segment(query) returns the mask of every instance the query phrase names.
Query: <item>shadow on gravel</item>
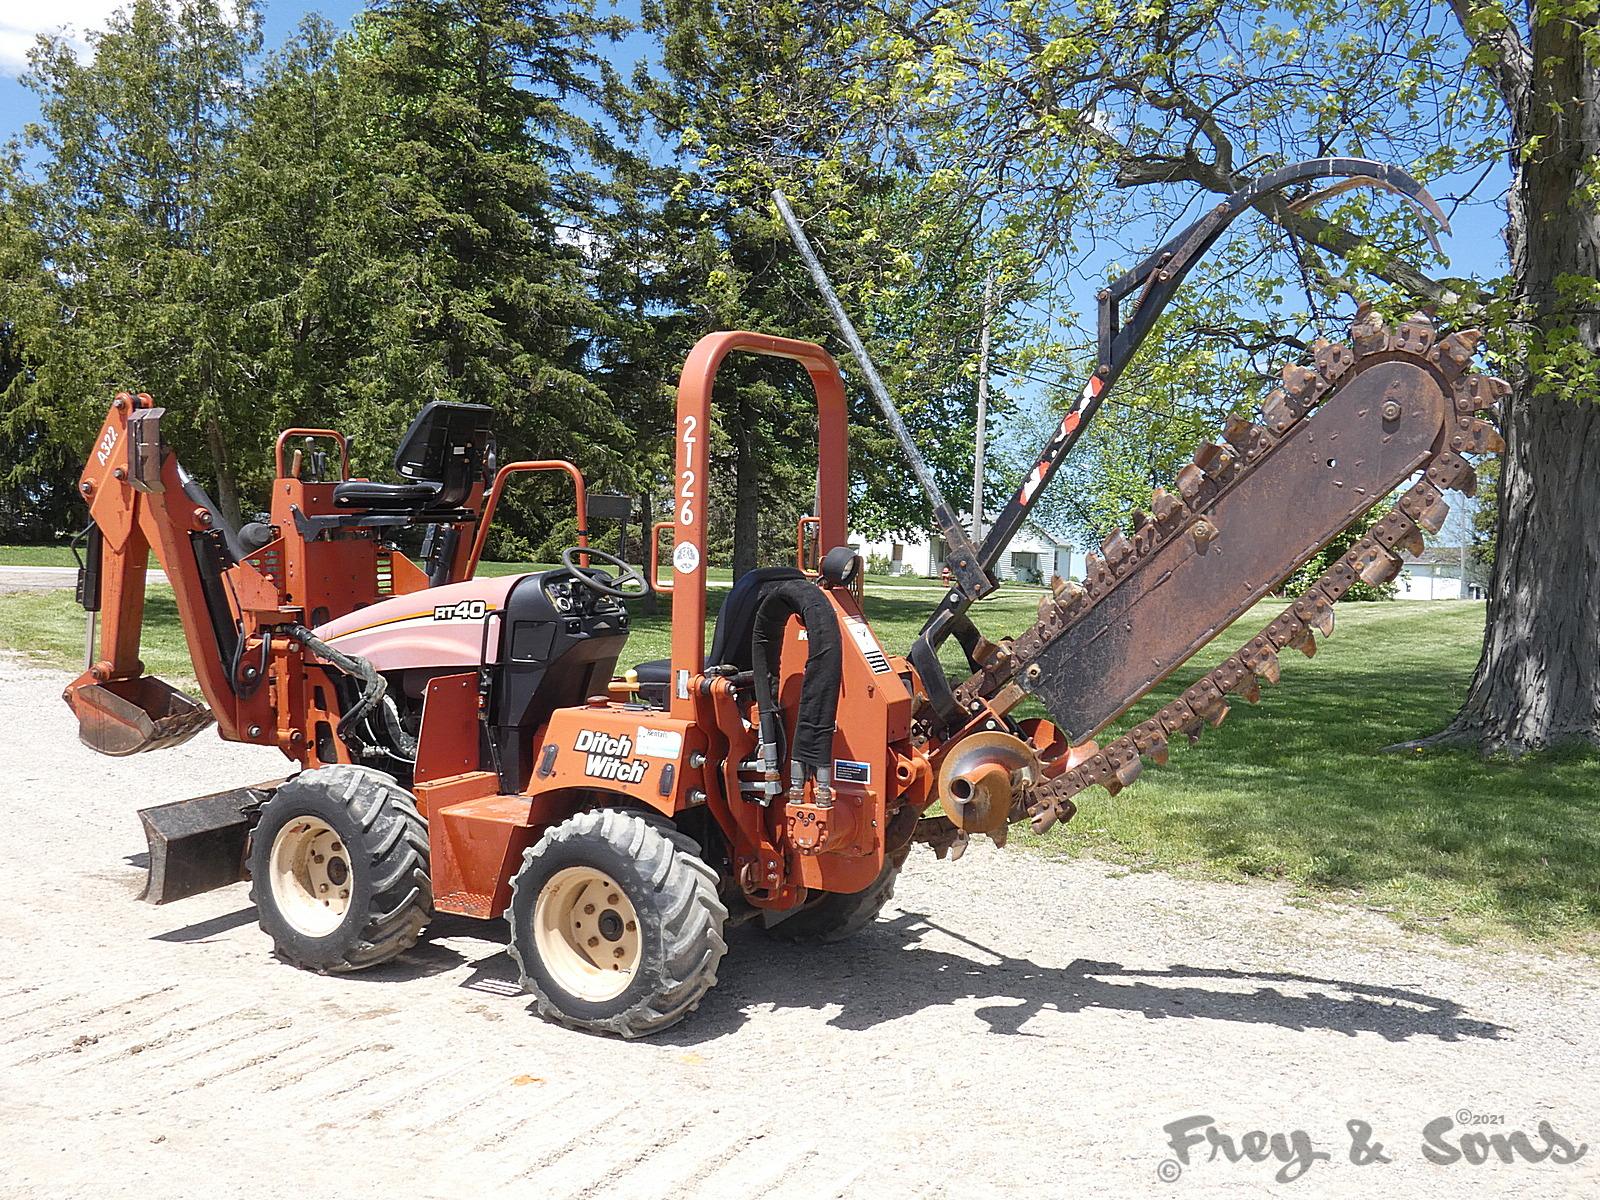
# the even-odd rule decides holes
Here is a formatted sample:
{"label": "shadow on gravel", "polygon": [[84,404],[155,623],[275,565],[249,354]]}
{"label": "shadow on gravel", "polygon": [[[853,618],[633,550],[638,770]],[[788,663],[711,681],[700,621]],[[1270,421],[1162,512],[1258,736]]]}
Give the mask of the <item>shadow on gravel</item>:
{"label": "shadow on gravel", "polygon": [[[845,944],[805,947],[776,942],[750,926],[736,931],[718,986],[707,995],[695,1016],[657,1038],[670,1044],[692,1045],[737,1031],[753,1006],[810,1009],[843,1006],[827,1023],[839,1029],[862,1030],[930,1008],[975,999],[987,1001],[974,1011],[993,1033],[1028,1036],[1021,1026],[1043,1011],[1070,1013],[1093,1009],[1133,1012],[1150,1019],[1201,1018],[1270,1025],[1295,1031],[1327,1030],[1353,1036],[1370,1032],[1393,1042],[1420,1036],[1452,1041],[1470,1038],[1496,1039],[1508,1032],[1503,1026],[1471,1017],[1454,1001],[1398,987],[1280,972],[1250,972],[1221,967],[1173,965],[1162,968],[1130,968],[1117,963],[1078,960],[1064,967],[1041,967],[1025,959],[1006,956],[920,914],[908,913],[877,923]],[[969,953],[957,953],[923,944],[930,935],[963,943]]]}
{"label": "shadow on gravel", "polygon": [[184,943],[205,941],[219,934],[247,925],[256,924],[256,910],[252,905],[242,909],[155,935],[151,939],[165,942]]}
{"label": "shadow on gravel", "polygon": [[[738,1032],[752,1008],[815,1009],[841,1006],[827,1023],[843,1030],[863,1030],[931,1008],[975,999],[987,1001],[973,1011],[995,1034],[1029,1036],[1021,1026],[1042,1012],[1072,1013],[1094,1009],[1140,1013],[1148,1019],[1200,1018],[1269,1025],[1293,1031],[1330,1031],[1353,1036],[1369,1033],[1396,1042],[1422,1036],[1448,1041],[1500,1038],[1509,1032],[1505,1026],[1471,1017],[1454,1001],[1405,988],[1285,972],[1258,972],[1183,964],[1147,968],[1081,959],[1062,967],[1046,967],[996,951],[916,912],[877,922],[846,943],[799,947],[767,937],[752,923],[733,929],[718,983],[688,1020],[651,1040],[671,1045],[695,1045]],[[520,1002],[526,1000],[505,945],[504,923],[443,915],[430,926],[422,942],[390,963],[342,977],[353,982],[394,983],[471,968],[459,987]],[[255,920],[253,907],[156,935],[156,941],[197,942]],[[485,953],[473,957],[438,942],[443,937],[482,941]],[[937,947],[941,939],[960,943],[964,953]]]}

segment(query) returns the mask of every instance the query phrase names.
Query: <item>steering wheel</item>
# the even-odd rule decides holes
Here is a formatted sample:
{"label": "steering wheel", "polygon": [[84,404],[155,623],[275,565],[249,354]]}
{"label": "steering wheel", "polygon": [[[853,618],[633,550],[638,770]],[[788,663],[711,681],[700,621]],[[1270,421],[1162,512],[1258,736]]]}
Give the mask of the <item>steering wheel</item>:
{"label": "steering wheel", "polygon": [[[563,550],[561,557],[562,564],[575,580],[601,595],[622,600],[642,599],[653,590],[643,576],[628,563],[615,556],[596,549],[573,546]],[[591,567],[580,566],[575,560],[577,556],[586,554],[592,560],[596,559],[619,569],[620,573],[614,576]],[[635,590],[624,590],[624,586],[630,583],[638,585]]]}

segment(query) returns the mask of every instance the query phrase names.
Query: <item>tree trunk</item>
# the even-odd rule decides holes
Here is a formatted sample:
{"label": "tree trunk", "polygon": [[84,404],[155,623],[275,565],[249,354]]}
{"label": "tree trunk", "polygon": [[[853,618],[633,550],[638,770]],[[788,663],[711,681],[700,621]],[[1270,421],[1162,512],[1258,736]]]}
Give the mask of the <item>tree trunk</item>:
{"label": "tree trunk", "polygon": [[[1552,395],[1535,362],[1513,364],[1498,507],[1499,528],[1483,653],[1462,710],[1440,740],[1517,754],[1579,739],[1600,744],[1600,395]],[[1560,17],[1533,24],[1532,81],[1513,116],[1512,149],[1524,148],[1511,195],[1508,240],[1520,311],[1529,319],[1532,348],[1546,352],[1563,343],[1578,352],[1567,362],[1593,379],[1600,332],[1592,300],[1561,294],[1560,276],[1600,277],[1600,215],[1586,194],[1583,165],[1600,153],[1600,70],[1585,64],[1581,24]]]}
{"label": "tree trunk", "polygon": [[760,487],[761,460],[754,445],[755,416],[747,399],[740,406],[740,419],[737,431],[739,441],[736,458],[735,505],[732,575],[736,579],[758,566]]}
{"label": "tree trunk", "polygon": [[240,501],[235,473],[228,459],[224,435],[219,423],[214,417],[206,418],[206,433],[213,464],[217,487],[217,504],[224,518],[235,531],[242,526]]}

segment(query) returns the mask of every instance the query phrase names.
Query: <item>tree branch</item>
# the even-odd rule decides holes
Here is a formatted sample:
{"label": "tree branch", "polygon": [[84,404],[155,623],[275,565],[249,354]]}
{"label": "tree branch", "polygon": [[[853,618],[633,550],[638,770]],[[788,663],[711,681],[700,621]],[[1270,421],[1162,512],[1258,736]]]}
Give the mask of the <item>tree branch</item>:
{"label": "tree branch", "polygon": [[1514,114],[1520,111],[1529,89],[1533,63],[1531,53],[1502,7],[1494,0],[1446,0],[1468,40],[1482,61],[1479,65],[1492,79],[1509,111]]}

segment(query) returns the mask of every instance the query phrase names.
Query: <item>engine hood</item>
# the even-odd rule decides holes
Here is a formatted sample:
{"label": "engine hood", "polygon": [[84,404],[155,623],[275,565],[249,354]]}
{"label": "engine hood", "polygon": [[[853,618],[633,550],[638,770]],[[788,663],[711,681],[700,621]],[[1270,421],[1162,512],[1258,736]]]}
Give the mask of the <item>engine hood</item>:
{"label": "engine hood", "polygon": [[[379,671],[448,667],[477,668],[484,645],[484,626],[489,614],[501,611],[510,592],[527,574],[478,579],[412,592],[381,601],[317,627],[313,633],[340,651],[367,659]],[[487,646],[488,662],[497,661],[499,645],[498,623],[492,623]]]}

